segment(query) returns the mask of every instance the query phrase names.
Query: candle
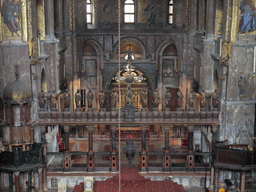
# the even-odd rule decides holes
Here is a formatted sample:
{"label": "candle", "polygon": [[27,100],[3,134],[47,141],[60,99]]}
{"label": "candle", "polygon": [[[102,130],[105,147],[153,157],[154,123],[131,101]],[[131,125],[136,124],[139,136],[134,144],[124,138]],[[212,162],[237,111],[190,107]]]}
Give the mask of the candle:
{"label": "candle", "polygon": [[196,77],[196,65],[194,65],[194,80]]}
{"label": "candle", "polygon": [[253,68],[253,73],[255,73],[255,69],[256,61],[256,46],[254,46],[254,55]]}
{"label": "candle", "polygon": [[222,49],[221,51],[222,47],[222,38],[220,38],[220,42],[219,53],[220,59],[221,57],[221,53]]}

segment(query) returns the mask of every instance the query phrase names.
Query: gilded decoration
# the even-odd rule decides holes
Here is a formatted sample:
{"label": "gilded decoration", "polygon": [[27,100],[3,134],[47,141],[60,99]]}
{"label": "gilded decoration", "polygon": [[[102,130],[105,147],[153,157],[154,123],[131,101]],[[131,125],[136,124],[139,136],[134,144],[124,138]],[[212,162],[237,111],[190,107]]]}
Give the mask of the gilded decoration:
{"label": "gilded decoration", "polygon": [[226,65],[227,63],[227,62],[231,56],[232,42],[233,41],[226,40],[222,42],[221,55],[220,63],[223,63],[221,64]]}
{"label": "gilded decoration", "polygon": [[28,25],[26,26],[28,26],[28,30],[27,32],[28,36],[28,40],[32,40],[32,15],[31,4],[31,0],[27,0],[27,21]]}
{"label": "gilded decoration", "polygon": [[226,19],[225,34],[225,38],[226,40],[230,40],[231,35],[232,19],[232,1],[230,0],[227,2],[227,11],[226,16],[225,20]]}
{"label": "gilded decoration", "polygon": [[1,3],[1,22],[2,36],[2,40],[21,40],[21,36],[22,30],[21,32],[22,26],[21,28],[22,22],[21,6],[21,1],[17,0],[2,0]]}
{"label": "gilded decoration", "polygon": [[39,4],[38,2],[37,9],[37,23],[38,29],[40,32],[40,40],[45,40],[45,17],[44,6],[44,2],[45,1],[41,0]]}
{"label": "gilded decoration", "polygon": [[243,40],[245,39],[241,36],[255,36],[256,34],[256,15],[255,10],[256,0],[234,0],[233,3],[232,25],[231,41],[238,41]]}
{"label": "gilded decoration", "polygon": [[217,36],[222,34],[223,28],[223,7],[221,7],[220,4],[217,8],[216,13],[215,24],[216,22],[215,37],[217,40]]}
{"label": "gilded decoration", "polygon": [[26,0],[21,0],[21,5],[22,21],[22,41],[25,42],[26,42],[28,37],[27,34],[27,7]]}

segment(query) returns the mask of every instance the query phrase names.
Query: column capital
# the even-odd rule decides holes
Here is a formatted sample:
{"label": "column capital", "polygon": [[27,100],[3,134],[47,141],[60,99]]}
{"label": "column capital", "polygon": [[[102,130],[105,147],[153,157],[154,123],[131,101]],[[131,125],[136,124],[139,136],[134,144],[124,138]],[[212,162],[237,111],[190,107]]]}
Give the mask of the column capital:
{"label": "column capital", "polygon": [[64,132],[69,132],[70,128],[70,126],[68,125],[64,125]]}
{"label": "column capital", "polygon": [[170,131],[172,125],[173,127],[173,125],[166,124],[168,125],[164,125],[164,131]]}
{"label": "column capital", "polygon": [[213,133],[217,132],[217,131],[219,127],[219,125],[212,125],[212,132],[215,132]]}
{"label": "column capital", "polygon": [[146,132],[147,128],[147,125],[141,125],[141,128],[142,132]]}
{"label": "column capital", "polygon": [[193,132],[194,128],[194,125],[188,125],[188,130],[189,132]]}
{"label": "column capital", "polygon": [[90,132],[94,132],[94,126],[93,125],[89,125],[88,127],[87,125],[87,130]]}
{"label": "column capital", "polygon": [[41,125],[40,127],[40,131],[43,133],[45,133],[46,129],[46,126]]}
{"label": "column capital", "polygon": [[38,173],[42,173],[43,168],[38,168]]}
{"label": "column capital", "polygon": [[116,132],[117,126],[115,125],[111,125],[111,130],[112,132]]}
{"label": "column capital", "polygon": [[14,172],[15,177],[16,176],[19,176],[20,172]]}

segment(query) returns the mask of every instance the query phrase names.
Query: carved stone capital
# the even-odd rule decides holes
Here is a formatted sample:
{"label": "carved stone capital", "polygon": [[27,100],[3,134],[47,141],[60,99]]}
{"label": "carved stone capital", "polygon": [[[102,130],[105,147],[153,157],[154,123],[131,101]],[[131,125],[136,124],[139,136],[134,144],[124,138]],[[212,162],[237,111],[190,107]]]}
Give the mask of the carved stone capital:
{"label": "carved stone capital", "polygon": [[14,172],[15,177],[16,176],[19,176],[20,172]]}
{"label": "carved stone capital", "polygon": [[69,132],[70,128],[70,126],[69,125],[65,125],[64,128],[64,132]]}
{"label": "carved stone capital", "polygon": [[188,130],[189,132],[193,132],[194,128],[194,125],[188,125]]}
{"label": "carved stone capital", "polygon": [[112,127],[111,125],[111,130],[112,132],[116,132],[117,126],[113,125]]}
{"label": "carved stone capital", "polygon": [[40,126],[40,131],[43,133],[45,133],[46,130],[46,126]]}
{"label": "carved stone capital", "polygon": [[166,132],[170,131],[170,127],[171,129],[170,125],[164,125],[164,131]]}
{"label": "carved stone capital", "polygon": [[142,125],[141,128],[142,132],[146,132],[147,128],[147,125]]}
{"label": "carved stone capital", "polygon": [[87,130],[90,132],[94,132],[94,126],[92,125],[88,126],[87,125]]}
{"label": "carved stone capital", "polygon": [[217,132],[219,126],[217,125],[212,125],[212,132],[215,132],[213,133]]}
{"label": "carved stone capital", "polygon": [[43,169],[44,168],[38,168],[38,173],[41,174]]}

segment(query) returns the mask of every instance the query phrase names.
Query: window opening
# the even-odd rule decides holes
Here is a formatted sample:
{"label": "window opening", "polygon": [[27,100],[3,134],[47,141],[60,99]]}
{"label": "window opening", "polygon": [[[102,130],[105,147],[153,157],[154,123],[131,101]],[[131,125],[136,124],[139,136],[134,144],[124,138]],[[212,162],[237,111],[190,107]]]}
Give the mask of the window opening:
{"label": "window opening", "polygon": [[87,0],[86,6],[87,16],[87,23],[90,24],[92,23],[92,9],[91,0]]}
{"label": "window opening", "polygon": [[124,10],[124,22],[127,23],[134,23],[134,17],[135,19],[134,15],[135,11],[134,2],[133,0],[127,0],[125,1]]}
{"label": "window opening", "polygon": [[170,0],[169,2],[169,6],[168,19],[169,24],[173,24],[173,0]]}

